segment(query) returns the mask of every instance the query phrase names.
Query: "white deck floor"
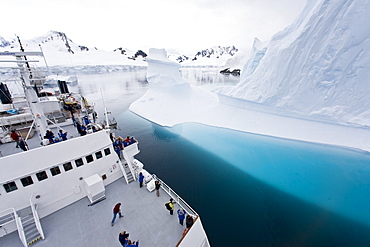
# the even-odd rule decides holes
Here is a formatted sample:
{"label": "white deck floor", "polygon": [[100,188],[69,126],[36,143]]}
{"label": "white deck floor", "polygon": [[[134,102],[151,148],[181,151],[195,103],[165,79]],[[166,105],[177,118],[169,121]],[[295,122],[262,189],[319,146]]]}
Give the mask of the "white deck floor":
{"label": "white deck floor", "polygon": [[[176,212],[179,206],[175,205],[175,213],[171,216],[164,205],[169,200],[169,196],[165,192],[161,190],[161,196],[157,197],[155,192],[149,192],[145,187],[139,188],[139,182],[133,182],[127,185],[123,177],[115,182],[106,187],[106,199],[92,206],[88,206],[90,202],[87,197],[56,212],[42,219],[41,222],[45,236],[45,240],[39,240],[29,246],[42,247],[107,247],[120,246],[118,239],[119,233],[124,230],[128,231],[130,235],[129,239],[134,240],[140,240],[139,246],[161,247],[176,246],[185,227],[179,224]],[[16,231],[0,238],[0,247],[19,247],[23,246]],[[23,152],[19,148],[15,149],[15,143],[9,143],[5,144],[0,144],[0,149],[3,155],[8,155],[15,152]],[[124,216],[123,218],[117,218],[113,227],[111,225],[113,207],[118,202],[122,203],[121,209]],[[28,141],[29,147],[40,145],[37,136],[35,136]],[[52,128],[53,133],[57,135],[57,130]]]}
{"label": "white deck floor", "polygon": [[[87,205],[91,202],[85,198],[54,213],[42,219],[41,222],[46,239],[38,241],[29,246],[42,247],[68,247],[66,246],[90,247],[94,246],[101,247],[107,247],[120,246],[118,239],[119,232],[125,230],[130,233],[129,239],[134,240],[140,240],[139,246],[175,246],[178,242],[185,227],[180,225],[175,212],[172,217],[165,208],[164,204],[169,200],[169,196],[162,191],[160,197],[156,197],[155,192],[150,192],[145,188],[139,188],[138,182],[132,182],[128,186],[122,178],[106,187],[106,199],[92,206]],[[21,247],[22,244],[16,231],[10,234],[0,238],[0,246],[15,247]],[[123,218],[117,218],[113,227],[111,225],[113,207],[118,202],[122,203],[121,209],[124,216]],[[174,210],[177,211],[176,205]]]}

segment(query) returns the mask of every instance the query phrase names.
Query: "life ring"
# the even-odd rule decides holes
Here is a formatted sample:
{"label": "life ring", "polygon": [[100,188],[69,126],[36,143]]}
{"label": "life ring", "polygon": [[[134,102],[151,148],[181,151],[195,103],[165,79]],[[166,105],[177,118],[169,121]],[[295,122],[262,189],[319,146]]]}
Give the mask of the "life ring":
{"label": "life ring", "polygon": [[185,228],[182,234],[182,237],[184,237],[188,231],[190,229],[186,228]]}
{"label": "life ring", "polygon": [[67,104],[77,104],[77,102],[75,98],[71,96],[69,97],[65,100],[66,105]]}

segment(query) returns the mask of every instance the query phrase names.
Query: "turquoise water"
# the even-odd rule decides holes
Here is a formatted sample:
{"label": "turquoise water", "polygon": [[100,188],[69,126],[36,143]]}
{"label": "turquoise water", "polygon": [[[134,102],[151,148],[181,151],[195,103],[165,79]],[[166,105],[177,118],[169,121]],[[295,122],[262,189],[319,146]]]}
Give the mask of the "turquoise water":
{"label": "turquoise water", "polygon": [[136,157],[144,163],[146,169],[162,178],[176,190],[200,215],[210,240],[211,246],[368,246],[370,225],[370,184],[369,180],[370,154],[335,147],[285,140],[195,124],[185,124],[171,128],[165,128],[151,123],[129,112],[124,112],[119,118],[122,122],[125,130],[139,139],[141,153]]}
{"label": "turquoise water", "polygon": [[[370,154],[336,147],[285,140],[195,124],[185,124],[171,128],[161,127],[137,116],[128,111],[128,106],[146,92],[145,71],[122,72],[100,75],[84,75],[79,77],[79,89],[88,99],[99,104],[104,103],[116,118],[122,130],[117,133],[122,136],[133,135],[139,140],[140,152],[137,157],[149,172],[156,174],[165,181],[199,213],[212,246],[370,246]],[[201,84],[206,81],[210,85],[220,80],[212,78],[214,73],[198,72],[194,78]],[[102,107],[97,114],[102,117]],[[103,91],[104,100],[100,97]],[[191,72],[187,71],[190,78]]]}

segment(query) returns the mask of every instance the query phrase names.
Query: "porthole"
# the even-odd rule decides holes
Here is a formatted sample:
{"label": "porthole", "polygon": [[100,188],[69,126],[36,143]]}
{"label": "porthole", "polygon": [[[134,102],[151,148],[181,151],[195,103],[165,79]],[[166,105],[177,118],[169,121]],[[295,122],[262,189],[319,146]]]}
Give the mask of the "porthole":
{"label": "porthole", "polygon": [[75,159],[75,163],[77,167],[79,167],[83,165],[84,165],[82,158],[80,158],[76,160]]}
{"label": "porthole", "polygon": [[52,168],[51,167],[50,171],[53,177],[54,176],[55,176],[61,173],[60,168],[57,166]]}
{"label": "porthole", "polygon": [[94,161],[93,156],[94,155],[90,155],[86,156],[86,159],[87,163],[90,163]]}
{"label": "porthole", "polygon": [[41,181],[47,179],[48,177],[45,171],[40,171],[42,172],[36,173],[36,176],[39,181]]}
{"label": "porthole", "polygon": [[68,162],[68,163],[63,164],[64,170],[67,171],[74,169],[73,168],[72,164],[70,163],[72,162]]}
{"label": "porthole", "polygon": [[107,149],[104,149],[105,156],[112,154],[111,153],[110,148],[105,148]]}
{"label": "porthole", "polygon": [[11,192],[12,191],[17,190],[17,187],[15,182],[13,181],[11,182],[10,182],[6,184],[3,185],[3,186],[7,193]]}
{"label": "porthole", "polygon": [[23,187],[26,187],[33,184],[33,181],[31,176],[27,176],[27,177],[20,179],[21,183],[22,183]]}
{"label": "porthole", "polygon": [[102,152],[100,151],[95,153],[96,159],[99,159],[103,157]]}

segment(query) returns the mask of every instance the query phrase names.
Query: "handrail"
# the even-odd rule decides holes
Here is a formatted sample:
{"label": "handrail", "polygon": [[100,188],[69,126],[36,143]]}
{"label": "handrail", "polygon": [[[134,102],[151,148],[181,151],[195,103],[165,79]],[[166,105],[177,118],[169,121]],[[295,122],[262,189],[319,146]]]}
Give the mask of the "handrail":
{"label": "handrail", "polygon": [[[187,228],[185,228],[181,238],[180,239],[176,245],[176,247],[178,247],[181,243],[188,233],[191,227]],[[193,224],[195,224],[199,217],[200,216],[196,216],[196,218],[194,220]]]}
{"label": "handrail", "polygon": [[36,227],[38,231],[39,232],[42,239],[46,239],[45,238],[43,231],[38,214],[36,208],[37,204],[35,203],[34,202],[33,197],[33,193],[30,198],[30,204],[34,219]]}
{"label": "handrail", "polygon": [[[19,237],[24,246],[27,247],[26,239],[20,217],[18,217],[18,216],[15,209],[13,208],[8,208],[10,209],[6,209],[0,212],[0,215],[12,214],[14,218],[17,228]],[[8,210],[9,212],[5,214]]]}
{"label": "handrail", "polygon": [[160,181],[162,190],[164,190],[170,197],[174,199],[179,206],[185,210],[188,215],[198,216],[198,215],[195,210],[188,205],[174,190],[172,190],[170,186],[169,186],[160,179],[154,174],[152,174],[153,179],[158,180]]}

